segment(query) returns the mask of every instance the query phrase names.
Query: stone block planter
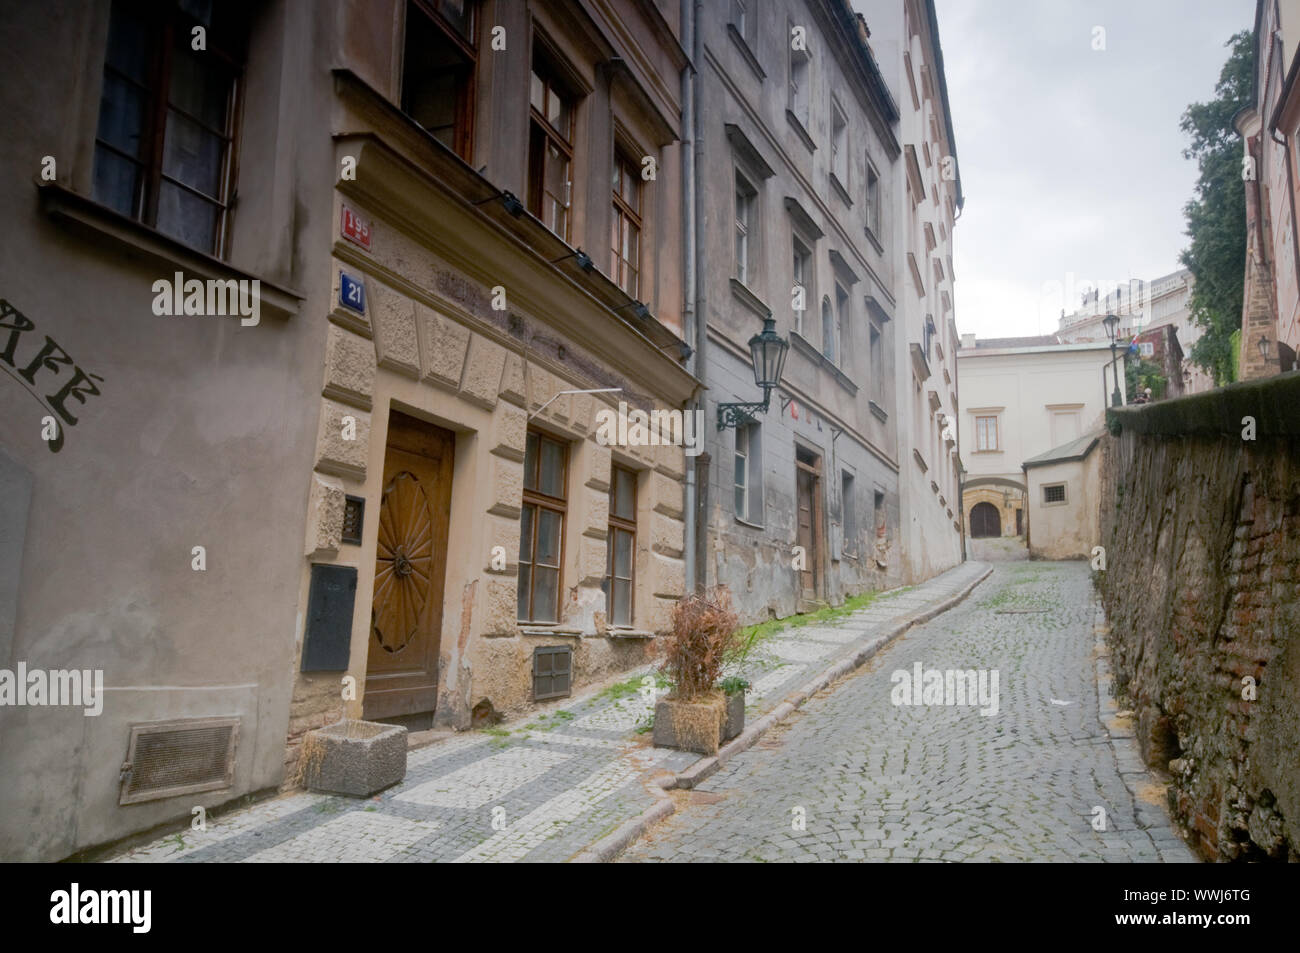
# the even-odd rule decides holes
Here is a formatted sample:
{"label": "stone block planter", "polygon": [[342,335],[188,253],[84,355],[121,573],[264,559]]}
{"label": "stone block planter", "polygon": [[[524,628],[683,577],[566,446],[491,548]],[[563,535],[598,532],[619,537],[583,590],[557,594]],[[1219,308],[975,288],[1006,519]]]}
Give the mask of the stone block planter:
{"label": "stone block planter", "polygon": [[653,739],[655,746],[675,748],[707,755],[716,754],[719,749],[723,726],[726,720],[726,699],[721,691],[688,701],[671,698],[662,699],[656,704]]}
{"label": "stone block planter", "polygon": [[311,791],[362,797],[369,796],[404,780],[407,764],[407,731],[405,727],[365,721],[347,719],[309,733],[305,737],[300,758],[300,780]]}
{"label": "stone block planter", "polygon": [[746,694],[744,690],[726,694],[725,717],[721,741],[725,743],[740,735],[744,731],[745,720]]}

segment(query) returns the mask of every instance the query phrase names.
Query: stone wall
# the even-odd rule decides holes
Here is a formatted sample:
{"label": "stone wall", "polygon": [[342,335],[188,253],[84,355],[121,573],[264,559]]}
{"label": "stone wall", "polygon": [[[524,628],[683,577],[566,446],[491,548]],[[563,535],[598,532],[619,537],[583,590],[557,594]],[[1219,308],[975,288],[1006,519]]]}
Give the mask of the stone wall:
{"label": "stone wall", "polygon": [[1291,373],[1163,403],[1111,411],[1102,450],[1102,538],[1108,567],[1097,576],[1108,616],[1117,687],[1132,706],[1141,750],[1150,765],[1171,772],[1170,808],[1205,857],[1217,860],[1300,859],[1300,761],[1295,748],[1300,732],[1300,374]]}

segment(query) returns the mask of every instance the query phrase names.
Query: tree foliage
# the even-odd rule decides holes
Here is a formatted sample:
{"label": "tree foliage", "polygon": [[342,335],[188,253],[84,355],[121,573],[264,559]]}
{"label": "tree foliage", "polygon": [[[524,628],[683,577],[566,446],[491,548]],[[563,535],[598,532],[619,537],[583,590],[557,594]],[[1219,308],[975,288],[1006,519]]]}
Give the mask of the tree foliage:
{"label": "tree foliage", "polygon": [[1188,105],[1179,127],[1191,137],[1183,157],[1197,161],[1199,173],[1194,198],[1183,207],[1190,244],[1180,257],[1181,263],[1191,271],[1195,279],[1190,305],[1192,319],[1206,330],[1192,346],[1189,357],[1213,376],[1219,385],[1233,380],[1232,332],[1240,327],[1244,286],[1246,225],[1241,143],[1232,124],[1233,115],[1252,102],[1253,41],[1249,31],[1241,31],[1228,40],[1229,56],[1222,69],[1212,101]]}

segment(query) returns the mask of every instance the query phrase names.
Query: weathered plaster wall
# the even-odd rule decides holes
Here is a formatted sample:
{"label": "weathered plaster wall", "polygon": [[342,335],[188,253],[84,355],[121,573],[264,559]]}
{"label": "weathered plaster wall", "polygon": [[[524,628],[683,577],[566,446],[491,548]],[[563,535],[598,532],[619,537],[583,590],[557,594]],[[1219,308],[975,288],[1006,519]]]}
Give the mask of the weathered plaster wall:
{"label": "weathered plaster wall", "polygon": [[[1031,558],[1068,559],[1086,557],[1098,543],[1099,523],[1098,488],[1100,456],[1095,449],[1083,460],[1031,467],[1027,471],[1028,492],[1029,548]],[[1066,497],[1064,503],[1044,503],[1043,486],[1065,483]]]}
{"label": "weathered plaster wall", "polygon": [[[1300,761],[1295,750],[1300,731],[1300,410],[1300,374],[1294,373],[1176,400],[1111,412],[1112,436],[1103,439],[1102,542],[1107,551],[1107,570],[1098,577],[1108,616],[1117,683],[1132,702],[1142,752],[1149,762],[1172,773],[1171,806],[1178,820],[1192,830],[1201,852],[1211,859],[1300,859]],[[1255,419],[1255,440],[1242,439],[1244,417]],[[1255,681],[1255,696],[1245,690],[1247,677]]]}

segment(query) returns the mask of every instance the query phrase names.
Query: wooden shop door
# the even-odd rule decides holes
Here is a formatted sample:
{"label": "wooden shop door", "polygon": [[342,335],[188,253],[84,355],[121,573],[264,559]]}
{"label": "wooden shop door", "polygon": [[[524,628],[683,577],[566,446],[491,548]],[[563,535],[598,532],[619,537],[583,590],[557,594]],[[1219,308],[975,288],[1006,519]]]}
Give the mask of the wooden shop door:
{"label": "wooden shop door", "polygon": [[800,572],[801,586],[805,598],[816,598],[820,590],[821,550],[820,461],[818,455],[797,447],[796,460],[797,504],[797,544],[803,548],[806,555],[805,568]]}
{"label": "wooden shop door", "polygon": [[378,541],[363,713],[366,720],[387,719],[433,712],[436,704],[440,634],[441,630],[455,439],[452,432],[394,411],[390,416],[383,479],[383,493],[378,515]]}

